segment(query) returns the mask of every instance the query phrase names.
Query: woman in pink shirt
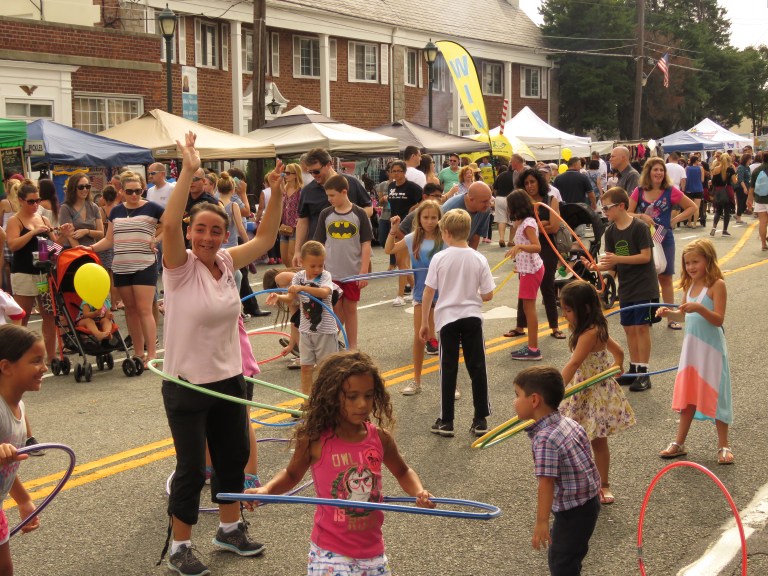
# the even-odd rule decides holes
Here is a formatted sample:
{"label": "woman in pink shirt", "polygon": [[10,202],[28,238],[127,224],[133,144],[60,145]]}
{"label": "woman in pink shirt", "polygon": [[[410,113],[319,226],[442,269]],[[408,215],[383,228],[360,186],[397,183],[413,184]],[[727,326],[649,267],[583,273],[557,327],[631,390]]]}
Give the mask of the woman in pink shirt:
{"label": "woman in pink shirt", "polygon": [[[281,194],[273,195],[256,236],[247,243],[222,250],[228,228],[228,216],[219,204],[199,203],[192,209],[186,236],[192,249],[185,249],[182,222],[192,177],[201,164],[199,154],[194,147],[196,136],[188,132],[185,146],[176,142],[183,153],[183,168],[163,216],[164,234],[163,273],[165,291],[164,370],[173,376],[224,394],[246,398],[246,387],[242,372],[238,325],[241,307],[234,272],[252,261],[274,244],[281,215]],[[244,469],[249,453],[247,410],[245,406],[199,393],[168,381],[162,381],[163,400],[177,455],[177,467],[171,487],[168,510],[171,517],[169,531],[173,538],[167,565],[180,574],[208,574],[208,569],[198,557],[191,543],[192,526],[197,522],[201,488],[205,481],[205,444],[207,440],[213,468],[211,493],[243,491]],[[240,516],[240,503],[218,502],[214,495],[213,501],[219,504],[220,525],[213,542],[222,549],[244,556],[254,556],[263,552],[264,546],[250,539]],[[268,177],[277,185],[283,167],[279,159],[275,169]]]}

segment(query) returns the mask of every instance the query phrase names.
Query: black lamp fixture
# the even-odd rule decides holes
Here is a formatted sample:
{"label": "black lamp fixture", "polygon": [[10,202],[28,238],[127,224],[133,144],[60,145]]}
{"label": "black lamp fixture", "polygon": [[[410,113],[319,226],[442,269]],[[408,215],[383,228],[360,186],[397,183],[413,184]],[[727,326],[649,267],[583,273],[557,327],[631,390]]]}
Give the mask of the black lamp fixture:
{"label": "black lamp fixture", "polygon": [[438,53],[438,48],[430,39],[423,50],[423,54],[428,66],[428,79],[429,87],[428,110],[428,124],[431,129],[433,122],[433,106],[432,101],[434,80],[433,69]]}
{"label": "black lamp fixture", "polygon": [[172,72],[171,68],[173,47],[172,42],[175,34],[177,23],[177,18],[175,13],[166,4],[166,8],[157,15],[163,38],[165,39],[166,55],[167,96],[167,111],[173,114],[172,77]]}
{"label": "black lamp fixture", "polygon": [[280,105],[275,99],[273,95],[271,102],[267,104],[267,108],[272,115],[277,115],[280,109]]}

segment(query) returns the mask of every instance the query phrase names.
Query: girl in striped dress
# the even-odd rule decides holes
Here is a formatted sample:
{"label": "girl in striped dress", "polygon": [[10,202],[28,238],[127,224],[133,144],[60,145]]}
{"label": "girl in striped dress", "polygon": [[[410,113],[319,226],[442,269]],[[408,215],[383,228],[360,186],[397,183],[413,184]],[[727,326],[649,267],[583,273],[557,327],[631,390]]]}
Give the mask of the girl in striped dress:
{"label": "girl in striped dress", "polygon": [[718,465],[734,464],[734,457],[728,443],[728,428],[732,421],[731,385],[727,348],[723,328],[727,297],[726,287],[722,273],[717,263],[717,255],[713,244],[708,239],[699,239],[689,244],[683,251],[683,265],[680,284],[684,294],[683,303],[676,312],[663,306],[656,315],[685,321],[685,335],[673,394],[672,409],[681,412],[676,440],[660,453],[661,458],[675,458],[687,454],[684,443],[693,419],[715,421],[718,438]]}

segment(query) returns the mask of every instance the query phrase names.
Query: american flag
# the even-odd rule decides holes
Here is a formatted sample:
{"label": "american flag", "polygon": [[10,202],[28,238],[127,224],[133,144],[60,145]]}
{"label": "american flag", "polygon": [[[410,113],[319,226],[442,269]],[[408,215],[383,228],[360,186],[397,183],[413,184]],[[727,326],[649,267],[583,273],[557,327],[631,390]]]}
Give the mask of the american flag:
{"label": "american flag", "polygon": [[664,76],[663,84],[665,88],[669,88],[669,54],[665,53],[658,62],[657,65],[662,72]]}
{"label": "american flag", "polygon": [[665,236],[666,232],[666,228],[660,225],[656,225],[655,230],[652,236],[653,241],[656,243],[661,243]]}
{"label": "american flag", "polygon": [[54,254],[58,256],[63,249],[63,246],[49,239],[46,241],[48,252]]}

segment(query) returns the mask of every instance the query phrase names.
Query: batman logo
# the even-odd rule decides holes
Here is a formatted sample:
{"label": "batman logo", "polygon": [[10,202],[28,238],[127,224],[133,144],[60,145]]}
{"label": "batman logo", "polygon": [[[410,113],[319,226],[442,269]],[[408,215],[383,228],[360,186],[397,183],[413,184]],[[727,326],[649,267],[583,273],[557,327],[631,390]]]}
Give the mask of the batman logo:
{"label": "batman logo", "polygon": [[329,237],[336,239],[349,239],[357,235],[358,231],[356,224],[346,221],[332,221],[327,228],[327,233]]}

